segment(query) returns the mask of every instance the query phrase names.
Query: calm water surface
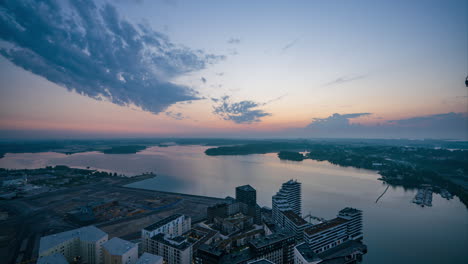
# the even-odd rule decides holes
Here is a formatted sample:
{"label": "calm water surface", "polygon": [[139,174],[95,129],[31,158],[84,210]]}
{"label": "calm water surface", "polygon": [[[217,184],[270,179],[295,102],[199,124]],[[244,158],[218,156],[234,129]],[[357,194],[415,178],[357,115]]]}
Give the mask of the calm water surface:
{"label": "calm water surface", "polygon": [[458,198],[448,201],[436,194],[433,197],[433,206],[422,208],[410,202],[417,191],[390,187],[384,196],[375,204],[376,199],[387,187],[379,179],[379,175],[373,171],[335,166],[327,162],[319,162],[308,160],[302,162],[280,161],[275,154],[239,156],[226,156],[212,157],[204,155],[205,146],[174,146],[166,148],[153,147],[136,154],[111,155],[94,152],[67,155],[55,153],[15,154],[7,154],[0,162],[1,168],[36,168],[51,165],[66,165],[74,167],[90,168],[132,175],[151,171],[157,173],[158,177],[130,185],[134,187],[220,197],[235,196],[234,187],[248,183],[257,189],[258,203],[262,206],[271,207],[271,198],[284,182],[290,179],[296,179],[302,183],[303,213],[333,219],[339,210],[347,206],[355,207],[364,210],[364,241],[368,246],[369,252],[365,255],[363,263],[468,263],[468,211]]}

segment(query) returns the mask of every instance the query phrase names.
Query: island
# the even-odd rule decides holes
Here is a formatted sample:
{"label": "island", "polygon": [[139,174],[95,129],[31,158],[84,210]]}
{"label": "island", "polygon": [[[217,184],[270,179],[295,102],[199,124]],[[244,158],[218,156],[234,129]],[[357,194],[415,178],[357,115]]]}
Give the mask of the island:
{"label": "island", "polygon": [[278,157],[282,160],[299,161],[301,161],[305,159],[305,156],[302,154],[298,152],[288,151],[281,151],[278,153]]}
{"label": "island", "polygon": [[113,146],[110,148],[102,150],[101,152],[105,154],[134,154],[138,152],[146,149],[148,147],[141,145],[128,145],[126,146]]}
{"label": "island", "polygon": [[[367,169],[376,171],[383,177],[379,179],[392,186],[399,186],[412,189],[420,189],[430,185],[434,192],[449,197],[446,193],[455,194],[468,208],[468,148],[466,142],[459,142],[392,140],[298,140],[294,141],[276,141],[211,148],[205,151],[206,155],[214,156],[219,155],[243,155],[254,154],[277,153],[280,159],[293,160],[313,159],[319,161],[326,161],[339,166]],[[297,152],[308,152],[305,156]],[[446,146],[457,147],[452,148]]]}

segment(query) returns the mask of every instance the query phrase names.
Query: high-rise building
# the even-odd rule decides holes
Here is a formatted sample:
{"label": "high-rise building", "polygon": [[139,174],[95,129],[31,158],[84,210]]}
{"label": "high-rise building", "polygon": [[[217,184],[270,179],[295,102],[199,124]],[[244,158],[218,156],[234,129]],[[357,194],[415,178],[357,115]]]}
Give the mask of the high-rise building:
{"label": "high-rise building", "polygon": [[99,229],[94,226],[88,226],[48,236],[41,237],[39,249],[39,258],[52,255],[59,254],[63,255],[68,262],[76,261],[79,258],[82,263],[99,264],[103,262],[102,249],[102,245],[108,241],[108,234]]}
{"label": "high-rise building", "polygon": [[248,185],[242,185],[244,186],[240,186],[236,187],[236,201],[244,204],[247,205],[247,215],[251,216],[254,218],[254,222],[257,224],[261,224],[261,210],[259,206],[257,205],[256,196],[256,191],[252,186]]}
{"label": "high-rise building", "polygon": [[236,187],[236,200],[245,204],[249,206],[256,206],[257,202],[256,201],[256,191],[252,186],[248,185],[242,185],[244,186],[240,186]]}
{"label": "high-rise building", "polygon": [[283,216],[282,212],[291,210],[300,217],[301,215],[301,183],[292,179],[287,182],[283,183],[281,188],[276,195],[272,196],[272,217],[274,222],[281,227],[284,227],[283,222]]}
{"label": "high-rise building", "polygon": [[135,264],[138,258],[138,246],[131,242],[115,237],[106,242],[102,245],[103,249],[103,254],[104,264]]}

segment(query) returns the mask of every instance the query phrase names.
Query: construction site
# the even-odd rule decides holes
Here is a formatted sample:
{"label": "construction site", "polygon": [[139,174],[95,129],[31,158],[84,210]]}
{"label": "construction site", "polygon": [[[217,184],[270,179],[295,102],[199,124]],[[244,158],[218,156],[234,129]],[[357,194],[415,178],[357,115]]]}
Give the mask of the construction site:
{"label": "construction site", "polygon": [[153,191],[124,187],[124,185],[147,178],[143,177],[128,178],[124,177],[113,177],[108,181],[101,181],[78,186],[57,189],[35,195],[22,197],[0,202],[0,214],[2,218],[2,224],[0,228],[0,255],[7,257],[6,263],[34,263],[37,255],[40,237],[51,234],[68,230],[82,226],[93,224],[108,233],[110,237],[120,237],[130,240],[138,239],[142,228],[175,213],[182,213],[191,217],[194,222],[205,220],[207,207],[218,203],[223,199],[217,198]]}

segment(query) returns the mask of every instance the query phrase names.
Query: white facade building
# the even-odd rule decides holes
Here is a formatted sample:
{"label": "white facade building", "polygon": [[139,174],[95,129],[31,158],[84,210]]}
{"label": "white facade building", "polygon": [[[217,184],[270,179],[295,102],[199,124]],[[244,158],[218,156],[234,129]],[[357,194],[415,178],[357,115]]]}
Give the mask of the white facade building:
{"label": "white facade building", "polygon": [[146,252],[144,253],[143,253],[136,263],[137,264],[163,264],[163,258],[160,256],[154,255]]}
{"label": "white facade building", "polygon": [[356,240],[362,239],[363,238],[362,225],[362,211],[357,209],[347,207],[343,209],[339,212],[338,217],[349,220],[348,224],[347,224],[349,239]]}
{"label": "white facade building", "polygon": [[135,264],[138,259],[138,246],[131,242],[115,237],[103,244],[103,250],[104,264]]}
{"label": "white facade building", "polygon": [[142,238],[144,243],[144,238],[150,238],[160,233],[162,233],[171,236],[178,236],[183,234],[187,232],[191,229],[191,218],[187,216],[180,214],[175,214],[159,221],[147,227],[142,230]]}
{"label": "white facade building", "polygon": [[62,254],[68,262],[72,262],[76,258],[80,258],[82,262],[92,264],[99,264],[103,262],[102,251],[102,244],[107,242],[108,238],[107,234],[94,226],[88,226],[52,235],[41,237],[39,249],[39,257],[43,257],[58,254]]}
{"label": "white facade building", "polygon": [[362,211],[352,208],[345,208],[339,212],[338,217],[320,224],[314,225],[309,227],[304,230],[304,243],[296,246],[294,250],[294,260],[295,264],[316,264],[321,263],[328,258],[332,258],[338,261],[338,258],[354,263],[353,261],[359,260],[363,254],[367,253],[367,247],[359,241],[363,238],[362,227]]}
{"label": "white facade building", "polygon": [[188,242],[182,235],[190,231],[191,227],[191,218],[180,214],[175,214],[159,221],[147,227],[142,230],[142,247],[143,251],[163,257],[165,263],[172,264],[190,264],[192,261],[192,244]]}
{"label": "white facade building", "polygon": [[332,248],[342,243],[348,239],[347,226],[348,220],[341,218],[336,218],[321,224],[315,225],[306,229],[304,233],[304,240],[312,250],[316,253],[320,253],[327,250]]}
{"label": "white facade building", "polygon": [[300,217],[302,214],[301,187],[301,183],[296,180],[291,179],[287,182],[283,183],[281,188],[277,194],[272,197],[272,215],[274,223],[283,228],[284,217],[281,212],[283,212],[291,210]]}
{"label": "white facade building", "polygon": [[41,257],[38,259],[36,264],[69,264],[68,262],[62,254],[57,253],[57,254],[46,256]]}

